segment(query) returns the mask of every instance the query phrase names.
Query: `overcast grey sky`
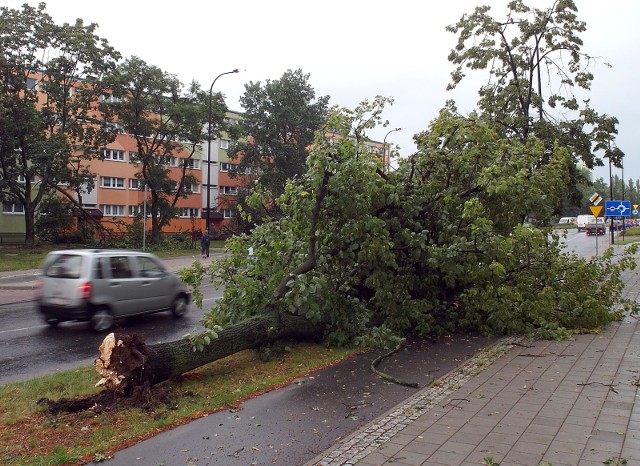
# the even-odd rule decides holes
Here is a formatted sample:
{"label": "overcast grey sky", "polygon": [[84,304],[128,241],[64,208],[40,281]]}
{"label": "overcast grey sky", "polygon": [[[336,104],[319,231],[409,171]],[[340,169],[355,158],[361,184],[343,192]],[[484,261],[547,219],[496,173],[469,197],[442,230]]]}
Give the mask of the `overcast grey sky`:
{"label": "overcast grey sky", "polygon": [[[399,145],[403,157],[415,151],[413,135],[425,129],[448,99],[456,100],[460,111],[467,112],[475,108],[478,87],[487,76],[486,72],[463,82],[455,92],[446,92],[452,66],[446,59],[457,38],[444,30],[478,5],[491,5],[493,17],[504,18],[508,0],[451,0],[440,2],[401,0],[394,2],[378,0],[325,0],[321,2],[292,0],[198,1],[163,2],[144,0],[123,0],[71,2],[67,0],[48,0],[47,11],[57,23],[72,22],[79,17],[99,25],[97,32],[126,57],[134,55],[177,76],[185,85],[194,79],[207,89],[218,74],[237,68],[244,70],[241,74],[220,77],[214,90],[225,94],[230,109],[241,110],[239,99],[246,83],[279,79],[287,69],[301,69],[310,75],[310,83],[318,95],[331,95],[331,105],[353,107],[363,100],[381,95],[395,98],[395,104],[385,114],[390,126],[370,135],[373,139],[382,140],[389,128],[402,127],[402,131],[391,133],[386,141]],[[626,154],[624,178],[640,178],[640,143],[634,134],[638,129],[639,67],[637,53],[640,42],[640,3],[635,0],[576,0],[579,18],[587,23],[583,51],[603,59],[592,68],[595,75],[590,104],[599,112],[616,116],[620,120],[618,145]],[[552,0],[524,0],[530,7],[547,8]],[[18,9],[26,0],[2,0],[1,5]],[[604,177],[607,182],[610,170],[606,167],[595,171],[595,177]],[[34,7],[38,2],[27,0]]]}

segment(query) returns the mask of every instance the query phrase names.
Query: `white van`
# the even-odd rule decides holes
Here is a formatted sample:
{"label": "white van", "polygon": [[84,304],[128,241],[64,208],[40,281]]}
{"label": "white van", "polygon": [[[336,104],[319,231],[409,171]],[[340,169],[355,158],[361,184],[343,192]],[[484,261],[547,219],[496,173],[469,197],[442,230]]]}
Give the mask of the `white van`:
{"label": "white van", "polygon": [[595,223],[595,216],[593,215],[578,215],[576,221],[578,232],[585,231],[586,225],[591,222]]}
{"label": "white van", "polygon": [[576,224],[577,220],[577,218],[575,217],[563,217],[559,219],[558,224]]}

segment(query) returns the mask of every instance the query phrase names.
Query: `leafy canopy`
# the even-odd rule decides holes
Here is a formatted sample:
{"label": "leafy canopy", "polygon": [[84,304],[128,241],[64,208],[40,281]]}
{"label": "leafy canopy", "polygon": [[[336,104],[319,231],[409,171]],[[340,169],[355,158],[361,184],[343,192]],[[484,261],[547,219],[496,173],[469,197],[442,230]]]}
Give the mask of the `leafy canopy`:
{"label": "leafy canopy", "polygon": [[[318,132],[307,162],[307,173],[289,182],[277,202],[285,217],[258,225],[250,235],[234,237],[227,243],[230,254],[209,268],[213,284],[225,284],[225,295],[208,314],[204,322],[212,329],[233,324],[261,312],[292,313],[323,325],[325,341],[334,344],[388,345],[409,334],[432,335],[463,329],[475,329],[490,334],[566,335],[568,328],[600,326],[614,318],[610,308],[620,300],[620,272],[635,264],[628,256],[614,263],[610,253],[590,262],[563,251],[558,238],[545,229],[522,227],[516,207],[547,216],[565,186],[570,154],[563,147],[554,147],[547,164],[532,170],[532,162],[545,149],[544,142],[532,136],[525,141],[505,138],[474,114],[465,119],[445,109],[417,139],[418,152],[401,163],[397,171],[386,175],[377,170],[378,162],[365,148],[366,132],[376,123],[387,100],[380,98],[363,104],[354,111],[333,109],[323,130]],[[326,138],[329,127],[343,137]]]}
{"label": "leafy canopy", "polygon": [[[137,152],[132,162],[139,167],[140,189],[149,189],[149,210],[152,220],[152,241],[157,243],[162,227],[169,224],[178,214],[177,201],[191,194],[191,186],[199,183],[193,172],[195,156],[205,138],[205,130],[208,117],[208,94],[201,89],[198,83],[194,82],[187,88],[173,75],[145,62],[137,57],[131,57],[120,65],[109,81],[114,99],[102,105],[115,115],[124,131],[136,140]],[[212,102],[212,115],[213,137],[219,135],[222,129],[224,116],[227,109],[222,95],[217,93]],[[180,171],[176,174],[169,169],[171,158],[178,158]]]}
{"label": "leafy canopy", "polygon": [[[586,30],[586,24],[578,19],[576,2],[569,0],[554,0],[548,9],[529,8],[522,0],[514,0],[508,3],[508,10],[504,19],[497,19],[490,15],[490,6],[477,7],[473,13],[463,15],[456,24],[448,26],[447,30],[458,35],[458,42],[447,58],[455,65],[448,88],[453,89],[465,78],[465,70],[488,70],[490,81],[479,89],[479,113],[496,125],[496,130],[508,137],[526,138],[532,134],[545,141],[545,147],[550,148],[558,139],[577,161],[581,161],[589,168],[603,165],[602,157],[595,155],[599,151],[605,151],[603,156],[619,166],[624,153],[611,145],[615,141],[617,118],[593,110],[585,96],[594,78],[590,70],[596,59],[582,51],[583,42],[579,35]],[[547,163],[547,152],[541,152],[537,163]]]}

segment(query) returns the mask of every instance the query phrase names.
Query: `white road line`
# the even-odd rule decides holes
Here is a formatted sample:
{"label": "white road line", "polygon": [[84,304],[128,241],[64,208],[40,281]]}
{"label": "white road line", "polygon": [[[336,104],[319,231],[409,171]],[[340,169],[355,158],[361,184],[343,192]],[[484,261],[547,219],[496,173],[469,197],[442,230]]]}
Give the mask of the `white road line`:
{"label": "white road line", "polygon": [[50,327],[47,325],[37,325],[39,326],[28,327],[15,329],[5,330],[0,331],[0,334],[4,334],[8,333],[17,332],[35,329]]}

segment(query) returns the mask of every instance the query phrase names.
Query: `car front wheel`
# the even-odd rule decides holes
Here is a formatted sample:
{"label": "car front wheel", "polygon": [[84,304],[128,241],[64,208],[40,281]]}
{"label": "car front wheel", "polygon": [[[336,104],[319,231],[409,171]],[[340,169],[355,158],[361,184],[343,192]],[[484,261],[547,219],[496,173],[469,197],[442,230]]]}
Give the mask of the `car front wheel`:
{"label": "car front wheel", "polygon": [[188,302],[185,296],[180,295],[176,297],[173,303],[172,310],[173,315],[177,317],[181,317],[187,312],[188,308]]}

